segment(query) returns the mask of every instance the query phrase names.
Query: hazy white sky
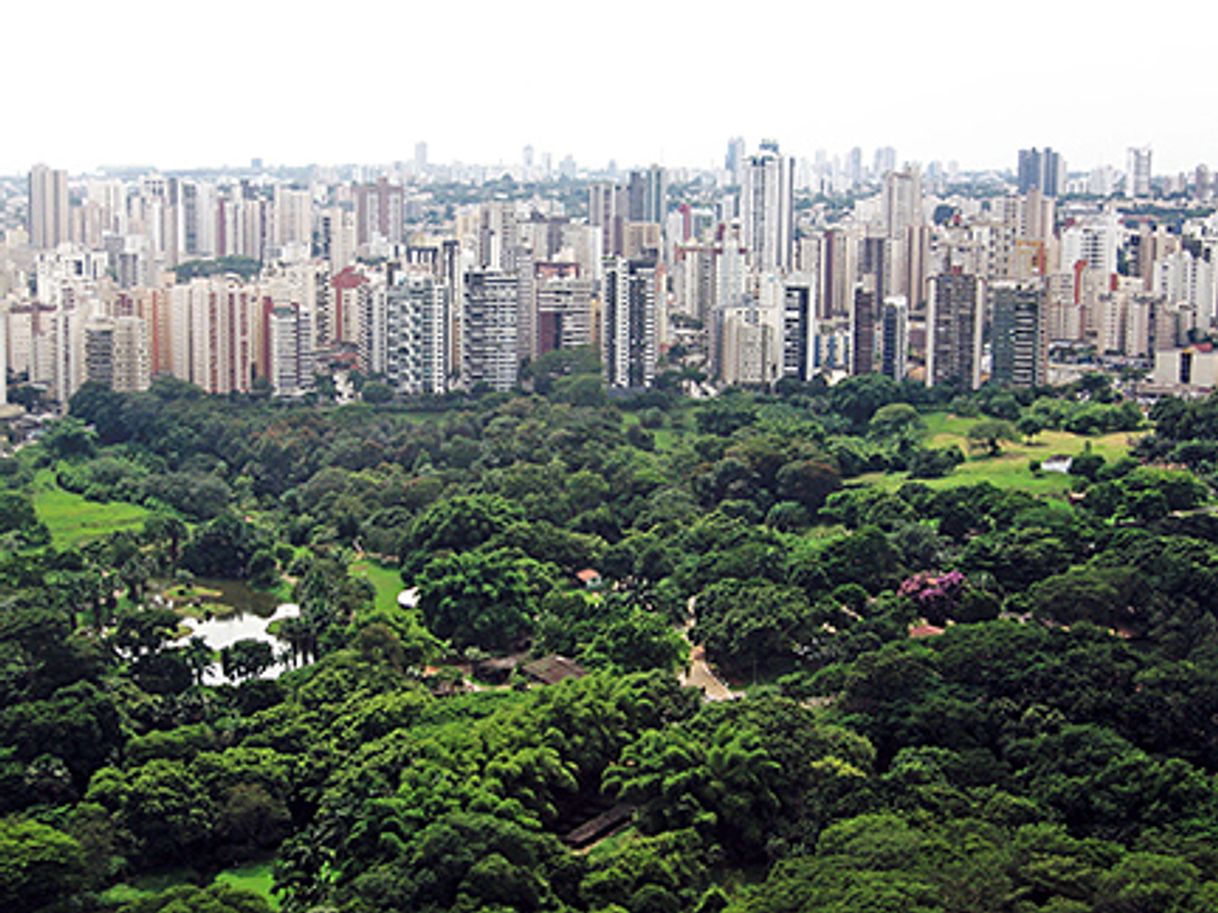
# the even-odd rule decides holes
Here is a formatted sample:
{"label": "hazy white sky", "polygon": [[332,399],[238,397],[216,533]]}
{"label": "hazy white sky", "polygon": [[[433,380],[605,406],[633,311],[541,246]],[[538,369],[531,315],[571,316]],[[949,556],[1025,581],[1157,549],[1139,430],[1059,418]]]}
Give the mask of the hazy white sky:
{"label": "hazy white sky", "polygon": [[727,137],[777,137],[785,151],[810,157],[818,147],[836,153],[893,144],[901,160],[957,160],[962,168],[1012,167],[1018,147],[1048,144],[1062,151],[1072,171],[1107,162],[1123,168],[1127,145],[1153,144],[1156,174],[1218,163],[1213,66],[1218,4],[1018,0],[1014,2],[739,0],[581,2],[577,0],[416,0],[265,3],[260,0],[59,2],[16,0],[0,11],[0,66],[4,75],[0,172],[16,174],[38,161],[80,172],[101,164],[150,164],[166,168],[245,163],[255,155],[270,163],[382,162],[411,159],[416,140],[428,141],[432,161],[518,162],[523,144],[592,165],[661,162],[672,165],[721,163]]}

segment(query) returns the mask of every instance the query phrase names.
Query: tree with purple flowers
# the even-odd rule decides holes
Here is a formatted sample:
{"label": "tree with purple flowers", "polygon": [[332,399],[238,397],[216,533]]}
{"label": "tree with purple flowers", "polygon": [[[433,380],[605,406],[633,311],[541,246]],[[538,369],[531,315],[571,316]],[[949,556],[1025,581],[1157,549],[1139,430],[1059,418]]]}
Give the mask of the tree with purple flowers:
{"label": "tree with purple flowers", "polygon": [[942,627],[952,615],[965,591],[968,579],[961,572],[954,570],[944,574],[934,575],[924,572],[917,573],[903,581],[898,588],[898,595],[911,600],[922,617],[932,624]]}

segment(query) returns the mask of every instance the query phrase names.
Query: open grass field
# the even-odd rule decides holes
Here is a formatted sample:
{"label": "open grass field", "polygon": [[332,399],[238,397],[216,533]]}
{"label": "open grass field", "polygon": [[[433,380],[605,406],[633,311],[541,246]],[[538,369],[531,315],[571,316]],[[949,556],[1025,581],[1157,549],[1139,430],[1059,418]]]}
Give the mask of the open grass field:
{"label": "open grass field", "polygon": [[270,907],[277,911],[280,907],[279,898],[272,893],[273,879],[271,861],[262,861],[224,870],[217,874],[214,882],[223,883],[255,893],[267,900]]}
{"label": "open grass field", "polygon": [[[949,475],[939,479],[920,480],[932,488],[946,488],[988,482],[998,487],[1020,489],[1037,495],[1069,491],[1071,480],[1066,474],[1050,472],[1032,473],[1029,468],[1029,462],[1044,460],[1054,455],[1077,455],[1089,442],[1093,451],[1112,461],[1127,453],[1141,432],[1125,432],[1089,437],[1062,431],[1043,431],[1031,442],[1003,442],[1001,455],[994,457],[970,454],[966,434],[981,418],[964,418],[937,411],[923,416],[926,427],[923,440],[927,446],[937,448],[956,445],[969,457]],[[872,473],[857,478],[854,482],[894,490],[909,479],[906,473]]]}
{"label": "open grass field", "polygon": [[199,876],[194,869],[187,867],[176,867],[155,873],[135,877],[130,881],[113,885],[100,894],[102,901],[107,904],[116,905],[137,900],[182,884],[196,884]]}
{"label": "open grass field", "polygon": [[[671,449],[678,444],[686,429],[684,413],[678,410],[674,410],[669,413],[667,422],[659,428],[649,429],[654,439],[656,451],[663,452]],[[640,425],[640,414],[636,412],[628,412],[623,414],[623,428]]]}
{"label": "open grass field", "polygon": [[[178,867],[143,876],[112,886],[102,893],[103,902],[114,905],[135,901],[180,885],[200,884],[200,874],[190,867]],[[256,894],[264,898],[273,911],[281,908],[279,898],[272,893],[273,881],[272,864],[270,859],[249,863],[221,871],[214,878],[214,883],[224,883]]]}
{"label": "open grass field", "polygon": [[96,502],[60,488],[51,469],[42,469],[37,474],[31,491],[34,508],[39,519],[46,524],[51,534],[53,546],[59,549],[73,547],[118,531],[139,529],[150,512],[141,506],[123,502]]}
{"label": "open grass field", "polygon": [[376,590],[376,607],[391,609],[397,607],[397,596],[405,588],[397,568],[385,566],[368,559],[362,559],[352,563],[350,567],[351,576],[368,578]]}

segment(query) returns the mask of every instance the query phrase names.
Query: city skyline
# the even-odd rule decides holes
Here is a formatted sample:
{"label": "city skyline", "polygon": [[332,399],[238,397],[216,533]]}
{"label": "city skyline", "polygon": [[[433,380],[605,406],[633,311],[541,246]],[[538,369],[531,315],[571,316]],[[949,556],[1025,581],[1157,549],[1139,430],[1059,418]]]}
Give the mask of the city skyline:
{"label": "city skyline", "polygon": [[[138,1],[49,11],[23,7],[8,15],[9,32],[47,39],[11,43],[10,72],[37,74],[9,95],[12,129],[0,154],[0,173],[15,175],[42,161],[78,174],[102,165],[152,164],[171,170],[247,163],[251,158],[291,165],[409,161],[416,140],[428,141],[434,161],[517,163],[526,144],[559,160],[569,154],[587,168],[648,163],[700,168],[721,164],[727,137],[776,138],[785,154],[810,157],[820,148],[843,155],[852,147],[896,146],[903,161],[957,160],[962,170],[1012,169],[1014,149],[1050,144],[1076,169],[1122,164],[1127,147],[1152,144],[1159,173],[1189,170],[1218,150],[1218,128],[1195,112],[1188,86],[1204,84],[1205,39],[1218,15],[1203,9],[1190,12],[1190,28],[1168,47],[1135,45],[1123,21],[1098,7],[1027,2],[998,32],[970,5],[944,1],[928,6],[869,5],[866,10],[754,8],[731,15],[691,4],[621,3],[590,32],[557,3],[535,2],[525,8],[472,4],[458,18],[436,6],[393,11],[358,0],[343,7],[347,30],[303,7],[289,14],[225,1],[190,22],[189,42],[162,8]],[[619,67],[589,66],[588,43],[603,47]],[[1081,83],[1105,76],[1112,89],[1080,97]],[[1037,65],[1016,70],[999,62],[1022,55]],[[609,115],[615,101],[630,115],[620,122]],[[71,66],[47,66],[51,49]],[[210,65],[229,57],[237,66]]]}

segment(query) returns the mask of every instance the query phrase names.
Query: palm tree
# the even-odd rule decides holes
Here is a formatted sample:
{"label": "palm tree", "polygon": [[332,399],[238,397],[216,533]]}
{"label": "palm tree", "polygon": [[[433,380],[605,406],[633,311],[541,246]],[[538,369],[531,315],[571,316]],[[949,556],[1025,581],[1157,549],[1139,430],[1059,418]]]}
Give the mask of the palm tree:
{"label": "palm tree", "polygon": [[142,600],[145,588],[151,576],[148,561],[142,554],[137,553],[126,560],[119,569],[118,574],[128,592],[128,596],[133,604],[139,604]]}
{"label": "palm tree", "polygon": [[180,553],[181,544],[188,534],[188,529],[182,520],[171,514],[159,513],[151,516],[146,520],[143,530],[144,539],[151,544],[158,546],[164,545],[167,551],[168,565],[171,570],[176,568]]}

